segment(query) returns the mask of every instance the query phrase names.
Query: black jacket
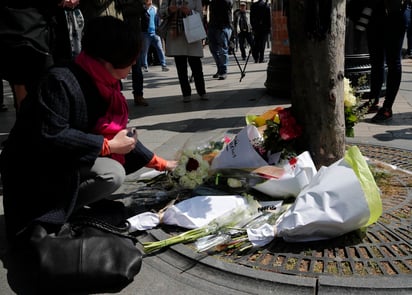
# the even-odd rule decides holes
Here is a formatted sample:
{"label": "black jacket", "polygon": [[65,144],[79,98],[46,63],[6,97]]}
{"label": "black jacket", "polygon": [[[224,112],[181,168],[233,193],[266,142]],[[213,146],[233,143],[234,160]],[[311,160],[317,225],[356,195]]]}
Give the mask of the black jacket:
{"label": "black jacket", "polygon": [[[55,224],[61,224],[66,222],[72,211],[76,201],[80,182],[78,170],[82,167],[92,166],[100,154],[103,143],[103,136],[91,133],[96,121],[106,113],[109,104],[102,98],[90,76],[77,65],[73,65],[68,68],[53,68],[43,80],[36,95],[26,97],[0,156],[0,170],[3,186],[3,201],[7,235],[11,238],[18,232],[35,220]],[[125,171],[129,173],[145,166],[153,158],[153,153],[143,146],[139,141],[134,151],[126,155]]]}

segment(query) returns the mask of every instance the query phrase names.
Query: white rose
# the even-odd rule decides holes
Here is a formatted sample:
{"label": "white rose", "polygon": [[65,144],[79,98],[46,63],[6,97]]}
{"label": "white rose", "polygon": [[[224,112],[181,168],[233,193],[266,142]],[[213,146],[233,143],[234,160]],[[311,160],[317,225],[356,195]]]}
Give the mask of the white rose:
{"label": "white rose", "polygon": [[174,169],[173,174],[179,177],[180,177],[186,174],[187,171],[186,170],[185,165],[179,165]]}

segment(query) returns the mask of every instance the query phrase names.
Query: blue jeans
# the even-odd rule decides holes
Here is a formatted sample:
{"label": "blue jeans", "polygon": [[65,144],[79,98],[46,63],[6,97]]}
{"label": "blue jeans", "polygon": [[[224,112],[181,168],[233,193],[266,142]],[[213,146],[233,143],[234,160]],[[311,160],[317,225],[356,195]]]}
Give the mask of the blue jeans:
{"label": "blue jeans", "polygon": [[215,61],[217,68],[217,72],[220,76],[227,73],[227,68],[229,60],[229,46],[230,38],[232,31],[230,27],[222,28],[208,27],[208,34],[209,48],[212,55]]}
{"label": "blue jeans", "polygon": [[158,57],[161,64],[164,68],[166,65],[166,60],[163,49],[162,42],[161,38],[156,34],[143,32],[143,41],[141,57],[142,59],[142,66],[146,68],[148,67],[148,63],[147,58],[149,48],[152,44],[154,46],[157,52]]}
{"label": "blue jeans", "polygon": [[412,55],[412,5],[407,5],[407,6],[404,12],[404,17],[406,34],[407,42],[407,54]]}
{"label": "blue jeans", "polygon": [[404,18],[401,12],[397,12],[387,15],[383,12],[377,14],[374,18],[370,20],[367,30],[367,38],[370,57],[371,69],[371,73],[370,98],[376,102],[379,101],[380,94],[384,79],[385,67],[385,62],[388,69],[386,81],[386,95],[383,107],[387,109],[391,109],[399,89],[402,73],[401,58],[402,46],[405,30]]}

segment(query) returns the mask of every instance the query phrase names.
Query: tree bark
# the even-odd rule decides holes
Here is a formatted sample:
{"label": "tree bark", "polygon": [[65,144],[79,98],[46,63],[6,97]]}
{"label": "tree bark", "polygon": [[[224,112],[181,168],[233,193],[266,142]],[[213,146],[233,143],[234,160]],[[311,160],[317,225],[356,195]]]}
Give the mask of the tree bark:
{"label": "tree bark", "polygon": [[343,157],[345,148],[344,97],[344,54],[346,19],[346,0],[290,0],[288,21],[291,56],[291,101],[294,114],[304,128],[304,132],[302,140],[304,144],[303,148],[309,151],[316,166],[327,166]]}

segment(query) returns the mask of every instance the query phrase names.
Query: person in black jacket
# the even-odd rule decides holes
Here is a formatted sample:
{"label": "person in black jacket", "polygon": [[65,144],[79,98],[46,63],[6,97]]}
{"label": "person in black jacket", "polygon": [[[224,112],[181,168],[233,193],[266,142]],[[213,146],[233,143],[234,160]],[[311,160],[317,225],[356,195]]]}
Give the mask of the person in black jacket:
{"label": "person in black jacket", "polygon": [[268,4],[262,0],[259,0],[251,5],[250,14],[250,20],[253,32],[254,40],[254,46],[252,52],[252,54],[255,60],[255,63],[261,63],[265,62],[264,57],[264,53],[267,40],[269,34],[271,30],[271,15],[270,8]]}
{"label": "person in black jacket", "polygon": [[9,82],[13,92],[16,111],[18,111],[22,100],[26,97],[27,93],[34,90],[41,76],[54,64],[61,64],[71,59],[72,53],[69,35],[65,13],[65,9],[74,9],[78,4],[80,0],[48,0],[40,1],[18,0],[3,0],[0,5],[0,76]]}
{"label": "person in black jacket", "polygon": [[[402,0],[387,1],[383,0],[369,0],[362,13],[357,26],[358,29],[366,28],[368,46],[371,68],[369,102],[365,103],[362,108],[367,107],[369,113],[378,112],[371,120],[374,123],[382,123],[392,118],[392,107],[399,89],[402,73],[402,67],[401,63],[402,55],[402,45],[405,33],[405,21],[403,17],[403,11],[405,7]],[[379,107],[379,101],[382,87],[386,77],[386,94],[382,107]],[[387,66],[387,75],[385,78],[385,63]]]}
{"label": "person in black jacket", "polygon": [[30,94],[22,103],[20,112],[6,142],[0,157],[0,170],[3,186],[3,201],[6,229],[8,238],[13,240],[27,228],[37,222],[58,227],[69,219],[73,212],[85,205],[92,204],[109,197],[123,182],[126,175],[136,171],[144,166],[160,170],[171,170],[176,167],[177,161],[168,161],[156,155],[145,147],[137,138],[137,134],[130,134],[127,129],[128,115],[127,102],[120,89],[120,80],[128,75],[132,65],[136,60],[140,46],[140,40],[133,29],[124,22],[111,16],[94,18],[88,22],[82,41],[82,50],[73,64],[68,67],[53,67],[42,80],[35,94]]}

